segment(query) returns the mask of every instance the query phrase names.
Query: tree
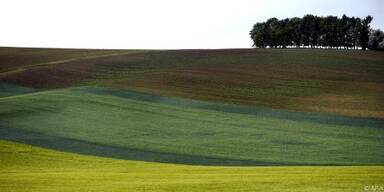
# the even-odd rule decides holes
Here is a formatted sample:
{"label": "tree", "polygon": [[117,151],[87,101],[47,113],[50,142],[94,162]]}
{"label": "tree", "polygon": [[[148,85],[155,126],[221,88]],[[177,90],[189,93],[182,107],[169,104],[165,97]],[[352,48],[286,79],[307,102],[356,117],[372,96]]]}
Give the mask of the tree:
{"label": "tree", "polygon": [[356,25],[356,18],[352,17],[348,17],[344,15],[342,19],[344,24],[344,44],[348,49],[353,47],[353,49],[356,45],[357,30]]}
{"label": "tree", "polygon": [[321,18],[316,16],[314,18],[313,16],[313,21],[311,25],[311,36],[310,40],[311,48],[314,46],[315,46],[319,45],[320,31],[320,26]]}
{"label": "tree", "polygon": [[266,28],[266,24],[264,23],[256,23],[253,28],[250,32],[251,38],[252,38],[254,42],[254,46],[264,48],[267,46],[268,42],[265,36],[266,34],[265,30]]}
{"label": "tree", "polygon": [[[300,26],[301,37],[301,41],[304,46],[308,46],[312,43],[311,42],[312,25],[314,21],[314,16],[312,15],[305,15],[302,20]],[[312,45],[311,46],[312,48]]]}
{"label": "tree", "polygon": [[323,17],[320,23],[321,42],[321,46],[325,46],[333,48],[334,47],[337,45],[337,37],[338,39],[337,30],[337,17],[333,16],[328,16],[324,18]]}
{"label": "tree", "polygon": [[372,50],[384,50],[384,32],[378,29],[379,30],[372,30],[370,34],[368,44],[368,48]]}
{"label": "tree", "polygon": [[275,48],[277,48],[278,44],[277,39],[277,34],[276,27],[278,23],[278,19],[276,18],[271,18],[267,20],[266,24],[265,37],[267,38],[268,42],[268,46]]}
{"label": "tree", "polygon": [[378,46],[377,49],[378,50],[384,50],[384,41],[381,41]]}
{"label": "tree", "polygon": [[369,37],[370,28],[370,24],[373,18],[374,17],[368,16],[362,21],[362,22],[359,29],[360,29],[359,36],[360,44],[363,50],[367,50],[366,49],[368,45]]}
{"label": "tree", "polygon": [[361,19],[359,18],[355,18],[355,26],[354,41],[353,46],[354,44],[354,49],[360,45],[360,41],[359,38],[360,40],[359,35],[360,37]]}
{"label": "tree", "polygon": [[296,17],[291,19],[290,19],[288,23],[289,33],[289,37],[290,45],[296,46],[297,47],[301,45],[301,32],[300,30],[301,18]]}

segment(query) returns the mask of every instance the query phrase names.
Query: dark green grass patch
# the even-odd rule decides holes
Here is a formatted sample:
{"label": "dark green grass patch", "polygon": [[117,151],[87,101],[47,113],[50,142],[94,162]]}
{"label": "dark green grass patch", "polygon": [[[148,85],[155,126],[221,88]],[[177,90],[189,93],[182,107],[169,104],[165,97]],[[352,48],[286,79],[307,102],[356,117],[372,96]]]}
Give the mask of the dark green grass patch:
{"label": "dark green grass patch", "polygon": [[5,83],[1,83],[0,81],[0,97],[12,96],[13,95],[28,93],[33,92],[37,89],[35,89],[31,88],[17,85]]}

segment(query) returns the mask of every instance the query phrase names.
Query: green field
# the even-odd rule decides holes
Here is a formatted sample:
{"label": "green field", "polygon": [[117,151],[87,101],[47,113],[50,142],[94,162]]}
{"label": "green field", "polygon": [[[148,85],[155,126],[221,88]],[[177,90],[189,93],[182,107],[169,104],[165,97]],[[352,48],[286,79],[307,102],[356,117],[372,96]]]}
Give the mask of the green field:
{"label": "green field", "polygon": [[59,152],[10,142],[0,141],[0,191],[4,192],[25,191],[141,191],[249,191],[351,191],[363,191],[365,186],[377,185],[383,181],[384,168],[375,166],[352,166],[346,167],[342,166],[332,167],[298,167],[294,166],[286,167],[223,167],[193,166],[153,163],[127,160],[118,160]]}
{"label": "green field", "polygon": [[380,52],[366,51],[291,49],[185,50],[160,51],[150,50],[93,50],[0,48],[0,191],[181,191],[362,191],[366,185],[383,185],[384,178],[384,54]]}
{"label": "green field", "polygon": [[[309,114],[250,108],[235,108],[235,106],[160,97],[132,92],[112,90],[103,88],[82,87],[78,88],[54,90],[7,97],[0,99],[0,120],[4,133],[0,134],[8,139],[15,137],[20,141],[33,144],[40,134],[45,141],[39,145],[50,146],[62,139],[79,141],[77,145],[61,146],[66,150],[77,152],[82,152],[81,142],[91,143],[97,145],[115,147],[121,150],[128,149],[126,155],[128,159],[149,160],[162,162],[204,164],[265,165],[284,164],[306,165],[318,165],[380,164],[384,162],[384,120],[320,115],[314,116]],[[142,152],[156,152],[148,157]],[[26,135],[20,139],[20,134]],[[257,112],[265,115],[258,115]]]}
{"label": "green field", "polygon": [[103,51],[32,49],[20,49],[0,48],[1,69],[0,80],[8,83],[37,88],[60,88],[72,86],[95,84],[110,87],[148,92],[159,95],[182,97],[201,100],[268,107],[278,109],[287,109],[301,111],[334,113],[351,116],[384,118],[384,65],[384,57],[382,52],[367,51],[337,50],[285,49],[278,50],[264,49],[202,50],[178,50],[164,51],[112,50],[108,52]]}

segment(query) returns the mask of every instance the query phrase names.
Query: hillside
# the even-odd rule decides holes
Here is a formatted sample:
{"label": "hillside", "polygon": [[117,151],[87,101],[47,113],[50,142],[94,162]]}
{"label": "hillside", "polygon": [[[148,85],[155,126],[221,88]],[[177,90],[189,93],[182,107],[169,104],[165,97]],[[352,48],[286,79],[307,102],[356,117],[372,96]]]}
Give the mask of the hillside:
{"label": "hillside", "polygon": [[[119,158],[174,163],[221,165],[288,165],[379,164],[383,163],[384,135],[383,103],[384,61],[382,53],[333,50],[188,50],[163,51],[125,50],[89,50],[13,49],[1,48],[1,62],[7,63],[0,74],[2,85],[0,102],[1,138],[66,151]],[[93,146],[99,150],[89,150]],[[317,111],[323,113],[307,113]],[[355,155],[356,150],[362,151]]]}
{"label": "hillside", "polygon": [[341,50],[279,49],[198,50],[145,51],[141,50],[111,50],[107,51],[89,50],[12,49],[8,48],[0,48],[0,55],[1,68],[0,79],[3,82],[37,88],[59,88],[82,85],[97,85],[122,89],[143,91],[158,95],[180,97],[201,100],[284,109],[299,111],[333,113],[350,116],[384,118],[384,64],[384,56],[382,52]]}
{"label": "hillside", "polygon": [[107,50],[0,48],[0,191],[200,191],[357,191],[383,182],[384,148],[384,56],[383,52],[363,51],[292,49],[168,50]]}

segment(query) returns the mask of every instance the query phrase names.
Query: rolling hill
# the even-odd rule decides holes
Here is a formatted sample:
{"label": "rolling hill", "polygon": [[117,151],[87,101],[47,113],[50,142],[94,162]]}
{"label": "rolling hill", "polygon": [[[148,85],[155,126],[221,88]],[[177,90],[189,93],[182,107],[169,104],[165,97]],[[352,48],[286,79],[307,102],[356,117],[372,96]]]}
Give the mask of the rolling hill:
{"label": "rolling hill", "polygon": [[94,50],[65,50],[0,48],[1,68],[0,81],[35,88],[60,88],[83,85],[99,85],[130,90],[137,90],[165,96],[183,97],[192,99],[275,108],[299,111],[335,113],[344,115],[362,117],[384,117],[383,108],[384,85],[384,55],[380,52],[368,51],[368,52],[345,50],[276,49],[200,50],[171,50],[167,51],[133,50],[109,50],[109,52]]}
{"label": "rolling hill", "polygon": [[[107,50],[0,48],[0,169],[0,190],[11,191],[44,190],[44,186],[52,182],[52,186],[45,189],[53,191],[70,191],[86,182],[89,190],[103,190],[109,188],[113,191],[135,190],[140,191],[152,190],[177,191],[185,187],[187,191],[215,190],[222,191],[262,190],[335,191],[363,189],[364,185],[377,184],[384,180],[383,169],[384,155],[384,53],[371,51],[292,49],[234,49],[212,50]],[[83,176],[88,179],[68,182],[73,175]],[[296,188],[300,183],[314,186]],[[94,183],[102,178],[106,179],[102,184]],[[122,187],[111,187],[119,181]],[[284,177],[286,182],[277,184]],[[61,182],[66,188],[58,188]]]}

